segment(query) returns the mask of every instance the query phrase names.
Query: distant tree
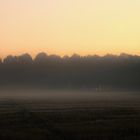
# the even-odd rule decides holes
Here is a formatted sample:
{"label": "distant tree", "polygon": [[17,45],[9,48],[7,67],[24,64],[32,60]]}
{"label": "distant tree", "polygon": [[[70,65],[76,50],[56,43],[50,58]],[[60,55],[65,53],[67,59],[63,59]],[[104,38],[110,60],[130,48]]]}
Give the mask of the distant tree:
{"label": "distant tree", "polygon": [[29,64],[33,62],[32,58],[29,54],[25,53],[27,54],[24,54],[20,56],[17,57],[18,61],[18,63],[23,64]]}
{"label": "distant tree", "polygon": [[119,57],[123,59],[128,59],[134,57],[132,55],[124,53],[121,53]]}
{"label": "distant tree", "polygon": [[56,62],[61,61],[61,57],[58,55],[51,55],[48,57],[50,61]]}
{"label": "distant tree", "polygon": [[81,56],[77,54],[73,54],[70,58],[72,60],[80,60],[81,58]]}
{"label": "distant tree", "polygon": [[6,64],[13,64],[17,63],[17,57],[11,55],[7,56],[5,59],[4,57],[3,63]]}
{"label": "distant tree", "polygon": [[45,63],[47,61],[48,57],[46,53],[42,52],[38,54],[37,55],[34,60],[35,63]]}
{"label": "distant tree", "polygon": [[64,57],[63,55],[63,60],[69,60],[71,58],[67,55],[65,55]]}
{"label": "distant tree", "polygon": [[97,60],[96,61],[100,59],[101,59],[101,57],[97,55],[88,55],[83,57],[85,58],[83,59],[90,61],[95,60],[93,61]]}
{"label": "distant tree", "polygon": [[2,64],[2,59],[0,57],[0,64]]}

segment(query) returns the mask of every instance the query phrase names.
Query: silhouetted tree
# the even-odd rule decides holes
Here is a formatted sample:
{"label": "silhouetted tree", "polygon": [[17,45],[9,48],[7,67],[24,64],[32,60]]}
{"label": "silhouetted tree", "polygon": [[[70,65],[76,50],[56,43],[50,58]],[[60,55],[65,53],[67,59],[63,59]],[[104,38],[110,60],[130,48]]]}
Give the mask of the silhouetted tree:
{"label": "silhouetted tree", "polygon": [[56,62],[61,61],[61,57],[57,55],[51,55],[48,57],[49,61]]}
{"label": "silhouetted tree", "polygon": [[2,59],[0,57],[0,64],[2,64]]}
{"label": "silhouetted tree", "polygon": [[17,57],[19,65],[20,64],[31,64],[33,62],[32,57],[28,54],[27,53],[22,55],[18,57]]}
{"label": "silhouetted tree", "polygon": [[64,55],[62,59],[65,61],[67,61],[71,58],[69,56],[65,55],[65,57]]}
{"label": "silhouetted tree", "polygon": [[70,58],[70,59],[75,60],[80,60],[81,56],[80,58],[80,55],[76,54],[73,54]]}
{"label": "silhouetted tree", "polygon": [[127,88],[140,89],[140,56],[136,56],[124,54],[122,54],[119,56],[108,54],[102,57],[95,55],[81,56],[77,54],[72,55],[71,57],[65,56],[62,58],[57,55],[52,55],[48,56],[48,55],[42,52],[37,55],[33,61],[29,54],[25,54],[16,57],[11,55],[6,57],[3,61],[4,65],[0,65],[0,85],[4,85],[4,84],[8,85],[15,84],[36,86],[55,87],[89,87],[93,88],[102,87]]}
{"label": "silhouetted tree", "polygon": [[7,56],[6,58],[4,58],[3,62],[6,64],[16,64],[17,62],[17,57],[11,55]]}
{"label": "silhouetted tree", "polygon": [[36,62],[34,63],[46,63],[48,58],[47,54],[43,52],[40,53],[36,55],[38,56],[36,56],[34,61]]}

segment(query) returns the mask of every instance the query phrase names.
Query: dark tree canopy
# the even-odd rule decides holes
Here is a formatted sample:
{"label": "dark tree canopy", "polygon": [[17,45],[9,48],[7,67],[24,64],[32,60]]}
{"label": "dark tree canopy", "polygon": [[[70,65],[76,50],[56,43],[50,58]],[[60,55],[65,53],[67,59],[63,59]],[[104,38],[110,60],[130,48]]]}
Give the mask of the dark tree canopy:
{"label": "dark tree canopy", "polygon": [[42,52],[37,55],[33,61],[32,57],[28,54],[24,54],[20,56],[12,56],[10,55],[3,59],[0,64],[0,86],[9,85],[22,85],[35,86],[52,87],[56,87],[67,88],[65,87],[74,88],[95,88],[99,87],[106,88],[125,88],[140,89],[140,56],[124,54],[122,54],[119,56],[108,54],[102,57],[97,55],[82,56],[75,54],[71,56],[67,56],[61,57],[57,55],[48,55]]}
{"label": "dark tree canopy", "polygon": [[36,63],[45,63],[47,61],[48,57],[46,53],[42,52],[38,54],[37,55],[34,60]]}
{"label": "dark tree canopy", "polygon": [[32,58],[29,54],[25,53],[27,54],[24,54],[20,56],[17,57],[18,61],[18,63],[23,64],[29,64],[33,62]]}
{"label": "dark tree canopy", "polygon": [[4,58],[3,62],[6,64],[12,64],[17,63],[17,57],[15,56],[10,55],[8,56],[5,58]]}

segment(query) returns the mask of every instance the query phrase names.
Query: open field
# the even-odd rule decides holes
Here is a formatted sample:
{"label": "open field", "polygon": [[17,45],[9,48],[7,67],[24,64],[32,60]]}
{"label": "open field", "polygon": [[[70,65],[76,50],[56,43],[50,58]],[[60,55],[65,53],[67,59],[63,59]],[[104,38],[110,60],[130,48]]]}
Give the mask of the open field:
{"label": "open field", "polygon": [[14,139],[23,140],[47,140],[110,140],[140,140],[140,92],[104,92],[82,91],[52,91],[30,90],[17,90],[0,90],[0,140],[16,140]]}

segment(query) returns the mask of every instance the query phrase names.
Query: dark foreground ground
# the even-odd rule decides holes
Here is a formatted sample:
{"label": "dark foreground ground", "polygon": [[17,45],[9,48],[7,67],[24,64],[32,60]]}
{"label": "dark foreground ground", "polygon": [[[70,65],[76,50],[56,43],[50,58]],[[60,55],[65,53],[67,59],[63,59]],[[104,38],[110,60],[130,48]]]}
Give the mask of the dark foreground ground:
{"label": "dark foreground ground", "polygon": [[9,90],[11,91],[0,90],[0,140],[140,140],[140,92],[104,92],[82,91],[56,91],[52,91],[20,90]]}

